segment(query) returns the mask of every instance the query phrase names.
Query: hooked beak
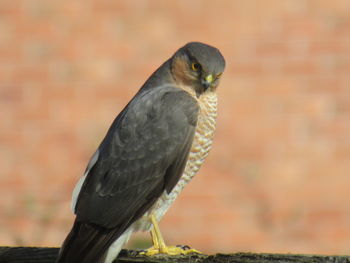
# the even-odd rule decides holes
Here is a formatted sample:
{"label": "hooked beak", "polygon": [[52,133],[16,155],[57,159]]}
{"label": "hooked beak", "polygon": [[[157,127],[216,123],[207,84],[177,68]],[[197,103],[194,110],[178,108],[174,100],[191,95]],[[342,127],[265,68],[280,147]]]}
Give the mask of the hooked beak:
{"label": "hooked beak", "polygon": [[214,79],[212,75],[213,74],[210,74],[203,79],[202,80],[202,84],[205,90],[207,90],[211,85]]}

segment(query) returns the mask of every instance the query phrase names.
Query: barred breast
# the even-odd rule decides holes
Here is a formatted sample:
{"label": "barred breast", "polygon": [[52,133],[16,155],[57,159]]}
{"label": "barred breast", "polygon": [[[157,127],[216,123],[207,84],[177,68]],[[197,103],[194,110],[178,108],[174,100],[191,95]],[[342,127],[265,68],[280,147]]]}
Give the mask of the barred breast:
{"label": "barred breast", "polygon": [[153,213],[159,222],[160,220],[183,189],[197,173],[208,154],[211,148],[215,130],[217,111],[217,96],[215,92],[206,92],[199,97],[198,102],[200,109],[194,139],[183,174],[179,181],[170,194],[164,193],[155,204],[152,209],[147,212],[139,221],[134,223],[135,230],[141,230],[145,231],[150,229],[151,225],[148,216]]}

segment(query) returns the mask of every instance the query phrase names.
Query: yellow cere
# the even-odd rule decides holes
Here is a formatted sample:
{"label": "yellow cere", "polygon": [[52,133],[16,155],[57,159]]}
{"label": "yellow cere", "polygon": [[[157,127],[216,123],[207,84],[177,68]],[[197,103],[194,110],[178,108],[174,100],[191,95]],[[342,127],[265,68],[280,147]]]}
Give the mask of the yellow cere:
{"label": "yellow cere", "polygon": [[213,81],[213,77],[211,73],[210,75],[209,75],[204,79],[208,82],[211,83]]}

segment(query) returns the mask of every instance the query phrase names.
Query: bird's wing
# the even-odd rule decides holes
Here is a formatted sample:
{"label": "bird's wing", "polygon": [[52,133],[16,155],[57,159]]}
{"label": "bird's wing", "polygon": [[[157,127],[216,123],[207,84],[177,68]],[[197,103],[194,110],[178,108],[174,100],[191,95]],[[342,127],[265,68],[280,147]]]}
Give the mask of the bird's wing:
{"label": "bird's wing", "polygon": [[98,158],[88,172],[79,194],[75,209],[77,216],[77,221],[91,223],[106,228],[126,227],[142,216],[155,202],[164,191],[170,192],[182,175],[193,140],[199,109],[197,102],[186,92],[173,87],[156,87],[156,88],[139,93],[127,106],[115,120],[98,150]]}

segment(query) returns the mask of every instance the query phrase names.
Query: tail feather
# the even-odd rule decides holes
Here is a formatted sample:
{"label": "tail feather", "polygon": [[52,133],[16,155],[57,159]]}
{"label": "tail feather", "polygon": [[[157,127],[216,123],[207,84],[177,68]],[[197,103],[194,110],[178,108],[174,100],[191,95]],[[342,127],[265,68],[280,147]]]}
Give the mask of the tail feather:
{"label": "tail feather", "polygon": [[72,229],[66,238],[62,246],[56,263],[103,263],[106,256],[106,253],[110,245],[123,233],[124,229],[119,227],[111,229],[100,227],[96,225],[80,222],[76,220],[73,225]]}

